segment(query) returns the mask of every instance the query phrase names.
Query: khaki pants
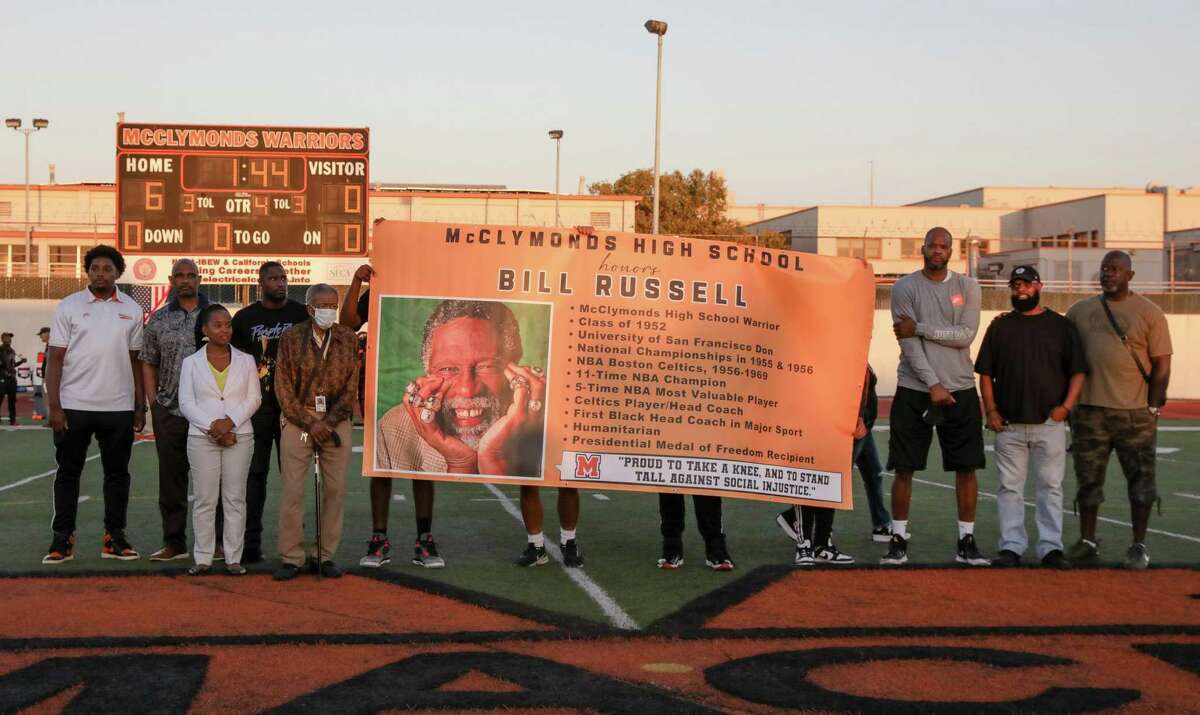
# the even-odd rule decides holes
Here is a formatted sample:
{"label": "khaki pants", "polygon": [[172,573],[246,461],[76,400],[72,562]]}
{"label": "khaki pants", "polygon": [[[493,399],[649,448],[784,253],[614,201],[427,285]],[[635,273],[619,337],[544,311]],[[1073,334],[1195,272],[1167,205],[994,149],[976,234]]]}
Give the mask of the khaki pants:
{"label": "khaki pants", "polygon": [[[313,461],[312,440],[301,441],[302,429],[285,421],[282,428],[280,448],[282,492],[279,515],[278,547],[282,562],[302,567],[306,559],[306,554],[315,558],[315,542],[310,550],[305,544],[304,526],[305,498]],[[335,429],[341,440],[341,447],[334,447],[330,439],[321,449],[321,469],[324,485],[322,504],[322,552],[319,556],[320,561],[332,560],[338,548],[342,534],[344,511],[345,477],[352,450],[352,426],[350,420],[345,420]]]}

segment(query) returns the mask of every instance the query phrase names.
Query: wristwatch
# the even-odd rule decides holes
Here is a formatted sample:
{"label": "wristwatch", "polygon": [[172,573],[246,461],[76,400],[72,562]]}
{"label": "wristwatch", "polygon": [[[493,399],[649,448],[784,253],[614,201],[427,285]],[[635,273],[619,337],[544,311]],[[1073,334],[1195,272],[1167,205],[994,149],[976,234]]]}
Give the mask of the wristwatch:
{"label": "wristwatch", "polygon": [[1150,406],[1147,408],[1149,413],[1155,417],[1159,417],[1161,413],[1161,408],[1154,406]]}

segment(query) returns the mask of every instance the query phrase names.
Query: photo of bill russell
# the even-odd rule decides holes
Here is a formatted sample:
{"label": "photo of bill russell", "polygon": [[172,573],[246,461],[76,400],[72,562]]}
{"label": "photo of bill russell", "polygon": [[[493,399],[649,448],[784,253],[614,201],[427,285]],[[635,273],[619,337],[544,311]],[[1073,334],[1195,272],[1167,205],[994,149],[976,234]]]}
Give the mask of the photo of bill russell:
{"label": "photo of bill russell", "polygon": [[375,454],[376,469],[412,472],[501,475],[541,479],[545,428],[546,364],[549,348],[550,305],[546,304],[457,299],[437,299],[382,296],[375,406],[382,414],[377,423]]}

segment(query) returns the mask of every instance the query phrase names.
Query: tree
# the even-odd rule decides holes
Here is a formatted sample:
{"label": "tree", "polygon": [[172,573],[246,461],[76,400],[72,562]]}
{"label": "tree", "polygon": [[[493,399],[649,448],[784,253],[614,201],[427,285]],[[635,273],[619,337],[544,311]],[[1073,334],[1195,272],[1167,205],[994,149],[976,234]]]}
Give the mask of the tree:
{"label": "tree", "polygon": [[[726,217],[727,190],[724,178],[715,173],[695,169],[685,176],[677,171],[660,175],[660,233],[693,236],[735,235],[744,233],[738,223]],[[653,202],[653,172],[649,169],[637,169],[623,175],[614,182],[603,181],[591,184],[588,192],[597,195],[641,195],[641,200],[637,203],[635,224],[637,233],[648,233],[652,230]]]}

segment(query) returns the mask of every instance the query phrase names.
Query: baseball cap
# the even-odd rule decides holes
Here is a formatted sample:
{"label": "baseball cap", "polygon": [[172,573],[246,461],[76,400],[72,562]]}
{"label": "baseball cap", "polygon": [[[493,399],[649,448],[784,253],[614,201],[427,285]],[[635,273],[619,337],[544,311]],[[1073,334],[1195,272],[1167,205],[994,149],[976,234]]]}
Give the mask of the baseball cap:
{"label": "baseball cap", "polygon": [[1014,268],[1010,276],[1009,281],[1010,286],[1015,280],[1023,280],[1031,283],[1036,282],[1041,283],[1040,275],[1036,267],[1031,265],[1024,265]]}
{"label": "baseball cap", "polygon": [[0,333],[0,337],[13,337],[14,333],[5,331],[7,332]]}
{"label": "baseball cap", "polygon": [[48,326],[44,326],[34,335],[36,335],[40,336],[41,334],[51,332],[49,327]]}

